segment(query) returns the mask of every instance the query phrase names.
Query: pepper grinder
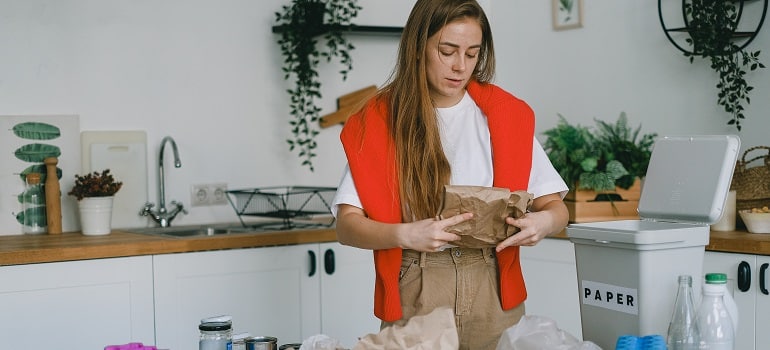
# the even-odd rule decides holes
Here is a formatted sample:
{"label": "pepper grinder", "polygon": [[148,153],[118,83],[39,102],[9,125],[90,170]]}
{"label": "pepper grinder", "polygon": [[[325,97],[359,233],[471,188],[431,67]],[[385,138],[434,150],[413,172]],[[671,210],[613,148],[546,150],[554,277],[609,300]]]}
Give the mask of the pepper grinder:
{"label": "pepper grinder", "polygon": [[59,181],[56,170],[58,162],[57,157],[48,157],[43,160],[47,171],[45,186],[46,210],[48,232],[50,234],[58,234],[62,233],[61,193]]}

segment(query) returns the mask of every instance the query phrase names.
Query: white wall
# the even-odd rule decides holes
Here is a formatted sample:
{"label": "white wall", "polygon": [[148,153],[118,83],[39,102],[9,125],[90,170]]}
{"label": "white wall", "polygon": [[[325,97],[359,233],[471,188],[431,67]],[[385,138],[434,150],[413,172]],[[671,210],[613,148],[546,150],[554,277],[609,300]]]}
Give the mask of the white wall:
{"label": "white wall", "polygon": [[[336,186],[345,161],[338,139],[339,126],[322,130],[313,174],[300,165],[295,153],[288,152],[288,86],[280,71],[282,59],[271,28],[275,14],[288,0],[0,0],[0,114],[79,114],[82,130],[147,130],[150,198],[157,202],[157,151],[161,138],[171,134],[179,145],[183,166],[178,170],[167,165],[166,199],[183,201],[191,213],[175,220],[176,225],[237,220],[230,206],[190,207],[190,184],[226,182],[231,189],[275,185],[311,185]],[[663,36],[654,1],[585,0],[584,28],[557,32],[551,29],[551,1],[511,0],[489,0],[481,2],[490,13],[498,56],[498,83],[528,101],[538,114],[538,132],[555,125],[558,112],[579,124],[592,125],[594,117],[614,122],[621,110],[628,113],[631,123],[659,133],[734,133],[716,103],[715,76],[704,62],[692,65]],[[399,38],[392,36],[354,36],[354,68],[346,82],[341,81],[336,64],[322,67],[324,113],[334,112],[337,97],[368,85],[383,83],[390,72]],[[755,88],[741,135],[745,146],[767,144],[770,81],[767,70],[748,76]],[[358,24],[402,26],[413,1],[359,0],[364,9]],[[766,27],[751,48],[770,52]],[[770,65],[765,52],[762,61]]]}
{"label": "white wall", "polygon": [[[770,73],[767,69],[748,74],[747,81],[756,88],[751,94],[751,105],[745,105],[747,118],[740,133],[725,123],[730,119],[717,104],[716,75],[703,59],[692,64],[666,39],[659,21],[656,1],[584,0],[583,28],[554,32],[551,23],[551,1],[493,1],[492,17],[498,61],[498,82],[530,103],[538,115],[538,132],[556,125],[558,112],[573,123],[594,126],[593,118],[614,122],[622,110],[626,112],[633,127],[641,123],[644,131],[662,134],[690,134],[739,133],[744,147],[770,143],[766,133],[770,128]],[[761,61],[770,67],[770,35],[766,24],[748,49],[762,50]]]}

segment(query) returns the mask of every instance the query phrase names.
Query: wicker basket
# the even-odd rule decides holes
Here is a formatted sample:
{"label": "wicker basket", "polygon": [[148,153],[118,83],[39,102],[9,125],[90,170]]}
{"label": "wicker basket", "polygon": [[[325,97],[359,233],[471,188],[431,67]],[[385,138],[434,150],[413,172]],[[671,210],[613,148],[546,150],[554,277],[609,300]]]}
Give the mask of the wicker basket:
{"label": "wicker basket", "polygon": [[[736,207],[738,210],[749,209],[757,207],[770,206],[770,147],[766,146],[756,146],[746,150],[741,159],[737,161],[730,189],[736,191]],[[759,155],[747,160],[749,153],[755,151],[764,151],[765,155]],[[758,160],[762,160],[761,164],[749,168],[748,164]]]}

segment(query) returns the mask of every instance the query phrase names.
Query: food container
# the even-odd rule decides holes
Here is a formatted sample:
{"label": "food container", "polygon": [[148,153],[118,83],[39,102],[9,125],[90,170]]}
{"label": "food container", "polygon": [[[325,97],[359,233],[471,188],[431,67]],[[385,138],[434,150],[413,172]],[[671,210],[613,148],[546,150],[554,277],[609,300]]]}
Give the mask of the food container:
{"label": "food container", "polygon": [[770,212],[752,212],[752,210],[741,210],[739,213],[749,232],[754,233],[770,233]]}

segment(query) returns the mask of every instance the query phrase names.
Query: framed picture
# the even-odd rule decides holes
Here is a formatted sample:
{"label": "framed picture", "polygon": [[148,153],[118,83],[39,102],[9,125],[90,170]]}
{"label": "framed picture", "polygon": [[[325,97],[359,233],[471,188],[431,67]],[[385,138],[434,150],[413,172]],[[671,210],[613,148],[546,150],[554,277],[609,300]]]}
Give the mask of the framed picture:
{"label": "framed picture", "polygon": [[[57,175],[59,174],[62,223],[63,232],[79,231],[80,227],[77,218],[77,202],[74,197],[66,194],[74,184],[74,175],[81,171],[80,125],[78,115],[0,115],[0,235],[9,234],[21,234],[23,230],[22,226],[26,214],[23,205],[26,174],[35,173],[45,174],[47,169],[43,162],[45,158],[54,156],[58,158]],[[45,219],[37,214],[34,219],[43,223]]]}
{"label": "framed picture", "polygon": [[583,0],[552,0],[552,18],[554,31],[578,28],[582,27],[582,16]]}

